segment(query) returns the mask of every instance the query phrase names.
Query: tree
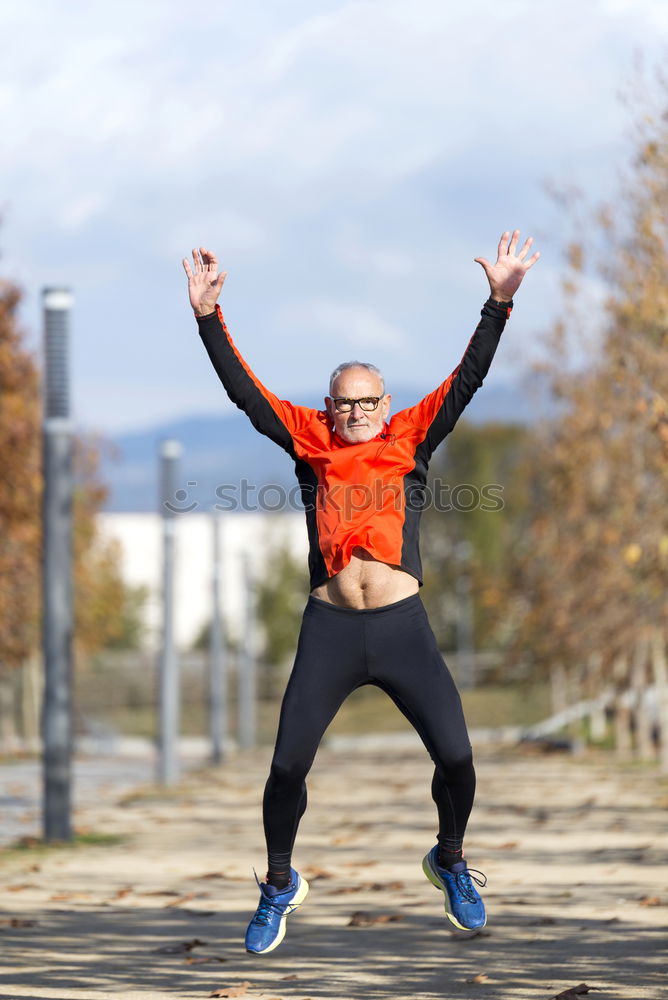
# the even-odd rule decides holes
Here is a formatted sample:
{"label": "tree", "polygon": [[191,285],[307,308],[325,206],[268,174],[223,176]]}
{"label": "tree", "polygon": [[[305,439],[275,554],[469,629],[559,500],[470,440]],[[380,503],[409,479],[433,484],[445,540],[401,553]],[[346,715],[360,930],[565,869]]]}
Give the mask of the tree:
{"label": "tree", "polygon": [[[646,92],[639,99],[633,158],[614,203],[591,212],[586,244],[580,234],[567,245],[563,292],[567,309],[548,337],[550,361],[544,365],[564,412],[537,437],[533,455],[533,513],[518,569],[518,591],[529,598],[520,644],[544,670],[559,661],[576,669],[590,689],[610,685],[624,688],[648,675],[646,666],[629,668],[659,625],[664,631],[668,620],[668,236],[668,86],[662,78],[652,100]],[[605,288],[604,300],[592,309],[586,298],[594,278]],[[577,352],[587,365],[575,372],[569,358]]]}
{"label": "tree", "polygon": [[[0,457],[3,469],[0,487],[0,714],[5,716],[5,728],[12,732],[10,696],[7,689],[11,674],[39,653],[41,642],[42,422],[39,369],[35,358],[23,347],[23,334],[17,322],[17,310],[21,297],[20,289],[8,281],[0,280]],[[74,460],[75,491],[73,500],[74,658],[83,666],[87,657],[106,644],[116,642],[127,627],[127,592],[122,579],[118,546],[101,538],[96,519],[108,491],[98,478],[99,445],[80,436],[75,439]]]}
{"label": "tree", "polygon": [[16,321],[16,312],[20,299],[20,291],[7,281],[0,281],[0,455],[2,459],[3,475],[0,479],[0,669],[5,671],[19,666],[39,643],[39,598],[38,575],[40,555],[41,462],[39,376],[34,360],[21,346],[22,337]]}
{"label": "tree", "polygon": [[257,584],[256,607],[263,638],[261,659],[268,668],[270,676],[275,676],[277,671],[295,652],[302,614],[308,592],[308,575],[303,565],[295,559],[287,546],[276,548],[268,562],[266,570]]}
{"label": "tree", "polygon": [[527,471],[521,462],[530,432],[521,425],[494,423],[478,426],[461,419],[454,432],[432,462],[429,481],[428,504],[423,516],[422,549],[425,574],[425,602],[443,649],[454,649],[457,610],[453,596],[458,575],[464,568],[461,564],[461,543],[469,543],[466,571],[471,575],[475,642],[476,649],[503,651],[508,642],[510,626],[516,617],[509,580],[516,535],[521,532],[527,509],[525,480]]}

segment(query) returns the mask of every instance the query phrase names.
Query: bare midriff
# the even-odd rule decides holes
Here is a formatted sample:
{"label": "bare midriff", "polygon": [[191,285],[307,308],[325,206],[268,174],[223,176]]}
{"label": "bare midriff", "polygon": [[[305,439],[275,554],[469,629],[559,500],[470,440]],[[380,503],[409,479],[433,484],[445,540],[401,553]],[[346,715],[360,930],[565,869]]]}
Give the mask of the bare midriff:
{"label": "bare midriff", "polygon": [[341,571],[321,585],[311,591],[313,596],[335,605],[356,609],[362,609],[380,607],[401,600],[418,592],[419,586],[417,579],[399,567],[380,562],[372,557],[365,549],[356,547],[353,551],[350,562]]}

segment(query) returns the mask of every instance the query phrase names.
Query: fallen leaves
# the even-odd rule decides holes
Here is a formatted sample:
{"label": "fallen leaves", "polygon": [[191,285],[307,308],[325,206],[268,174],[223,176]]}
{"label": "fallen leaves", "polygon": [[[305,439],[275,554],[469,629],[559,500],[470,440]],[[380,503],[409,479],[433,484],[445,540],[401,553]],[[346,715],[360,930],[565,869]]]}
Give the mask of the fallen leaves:
{"label": "fallen leaves", "polygon": [[204,964],[213,962],[224,963],[228,961],[225,957],[219,956],[190,956],[190,955],[185,958],[188,965],[195,965]]}
{"label": "fallen leaves", "polygon": [[236,985],[226,986],[214,991],[209,994],[209,998],[231,998],[240,997],[246,994],[250,986],[252,985],[250,981],[243,981]]}
{"label": "fallen leaves", "polygon": [[478,984],[488,982],[490,978],[487,974],[480,973],[465,981],[469,984]]}
{"label": "fallen leaves", "polygon": [[191,901],[199,896],[203,894],[196,894],[191,892],[184,895],[180,896],[176,899],[164,904],[165,908],[170,908],[182,906],[186,903]]}
{"label": "fallen leaves", "polygon": [[665,905],[660,897],[656,896],[648,897],[650,896],[646,896],[639,899],[639,905],[646,907],[655,907]]}
{"label": "fallen leaves", "polygon": [[67,891],[64,891],[52,894],[49,898],[50,901],[56,901],[85,900],[91,898],[91,894],[87,892]]}
{"label": "fallen leaves", "polygon": [[0,919],[0,925],[4,925],[18,928],[38,926],[39,921],[34,919],[18,918],[12,918]]}
{"label": "fallen leaves", "polygon": [[180,954],[190,952],[194,947],[206,946],[208,942],[195,938],[194,939],[176,944],[162,946],[155,950],[161,954]]}
{"label": "fallen leaves", "polygon": [[576,986],[572,987],[558,994],[551,999],[554,1000],[577,1000],[577,997],[584,995],[591,991],[598,990],[601,988],[594,987],[583,983]]}
{"label": "fallen leaves", "polygon": [[357,911],[353,913],[347,926],[352,927],[366,927],[385,923],[403,921],[403,915],[399,914],[374,914],[364,911]]}
{"label": "fallen leaves", "polygon": [[405,888],[404,883],[400,881],[394,881],[392,882],[366,882],[351,886],[347,886],[330,890],[328,895],[338,895],[354,893],[366,891],[399,891]]}
{"label": "fallen leaves", "polygon": [[334,877],[332,872],[316,866],[311,866],[304,870],[304,875],[309,882],[312,883],[320,879],[328,879]]}

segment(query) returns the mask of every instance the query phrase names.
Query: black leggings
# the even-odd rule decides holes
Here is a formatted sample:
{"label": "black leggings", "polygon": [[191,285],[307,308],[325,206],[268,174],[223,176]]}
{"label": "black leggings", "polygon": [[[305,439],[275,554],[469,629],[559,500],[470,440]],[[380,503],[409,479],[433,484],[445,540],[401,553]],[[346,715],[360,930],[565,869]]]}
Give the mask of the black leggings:
{"label": "black leggings", "polygon": [[470,746],[459,694],[439,651],[418,593],[398,602],[377,608],[359,610],[340,607],[310,596],[304,612],[295,661],[283,700],[274,755],[264,794],[263,813],[270,869],[278,872],[289,868],[298,825],[307,803],[306,779],[324,732],[348,694],[364,684],[374,684],[385,691],[418,732],[435,765],[431,791],[438,810],[439,824],[438,843],[448,851],[460,849],[474,797],[475,777]]}

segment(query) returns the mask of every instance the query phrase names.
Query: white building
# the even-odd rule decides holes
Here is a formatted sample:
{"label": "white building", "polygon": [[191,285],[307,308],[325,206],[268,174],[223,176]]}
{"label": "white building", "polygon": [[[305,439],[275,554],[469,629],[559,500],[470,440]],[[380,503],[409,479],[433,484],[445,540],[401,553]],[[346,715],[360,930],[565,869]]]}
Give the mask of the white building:
{"label": "white building", "polygon": [[[296,559],[307,562],[308,542],[304,513],[295,511],[276,513],[181,513],[173,519],[175,535],[175,639],[179,647],[188,648],[212,616],[213,534],[213,516],[220,517],[221,547],[221,581],[222,611],[226,628],[232,636],[238,636],[244,605],[244,559],[248,558],[252,574],[259,578],[273,553],[286,547]],[[102,538],[119,540],[122,550],[122,570],[125,583],[132,585],[145,584],[150,594],[146,609],[147,647],[159,649],[162,622],[161,601],[163,562],[163,520],[158,513],[116,513],[104,512],[97,515]]]}

